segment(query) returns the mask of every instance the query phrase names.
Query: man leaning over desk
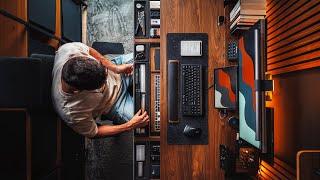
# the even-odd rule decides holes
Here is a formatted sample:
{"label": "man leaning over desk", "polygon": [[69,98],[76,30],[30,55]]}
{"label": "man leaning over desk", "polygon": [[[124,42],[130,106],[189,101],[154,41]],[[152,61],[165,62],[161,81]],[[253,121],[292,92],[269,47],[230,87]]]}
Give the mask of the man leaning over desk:
{"label": "man leaning over desk", "polygon": [[[133,64],[126,64],[133,58],[132,54],[124,55],[118,57],[114,59],[114,63],[109,60],[92,48],[80,42],[63,44],[56,53],[53,71],[52,95],[54,107],[59,115],[65,123],[78,133],[89,138],[103,137],[117,134],[147,125],[149,121],[149,117],[146,112],[142,113],[140,109],[134,116],[134,110],[133,99],[128,91],[128,87],[132,85],[132,80]],[[98,126],[95,120],[102,115],[106,115],[107,119],[112,120],[114,125],[104,125]]]}

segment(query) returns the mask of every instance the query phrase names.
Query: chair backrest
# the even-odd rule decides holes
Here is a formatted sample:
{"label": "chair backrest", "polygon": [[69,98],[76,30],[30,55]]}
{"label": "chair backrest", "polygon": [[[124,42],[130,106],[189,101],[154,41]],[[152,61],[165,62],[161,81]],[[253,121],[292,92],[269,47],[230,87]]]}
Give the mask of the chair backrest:
{"label": "chair backrest", "polygon": [[0,60],[0,108],[32,108],[40,105],[41,100],[38,94],[41,94],[41,89],[37,86],[40,84],[41,68],[41,60],[34,58],[23,58],[5,57],[1,57]]}
{"label": "chair backrest", "polygon": [[52,109],[51,96],[51,74],[53,66],[54,56],[40,55],[33,55],[32,57],[28,58],[4,57],[0,57],[0,108],[26,108],[30,109],[39,108],[44,109],[42,108]]}
{"label": "chair backrest", "polygon": [[93,42],[92,47],[93,48],[99,52],[99,53],[103,55],[112,54],[124,54],[124,48],[122,43],[103,42]]}
{"label": "chair backrest", "polygon": [[41,72],[40,81],[39,87],[41,91],[40,99],[41,97],[41,109],[53,110],[52,109],[52,100],[51,96],[52,78],[52,73],[54,61],[54,56],[52,55],[36,54],[32,54],[31,57],[32,58],[40,59],[41,61],[40,74]]}

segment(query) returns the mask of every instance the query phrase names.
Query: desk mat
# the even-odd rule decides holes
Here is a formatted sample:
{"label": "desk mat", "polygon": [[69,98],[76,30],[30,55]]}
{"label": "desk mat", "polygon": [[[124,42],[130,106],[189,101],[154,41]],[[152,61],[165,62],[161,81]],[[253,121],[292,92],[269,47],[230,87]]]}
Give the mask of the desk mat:
{"label": "desk mat", "polygon": [[[202,65],[202,73],[203,98],[202,96],[203,104],[203,116],[182,116],[182,109],[180,105],[178,109],[178,113],[179,123],[167,123],[167,138],[168,144],[195,145],[204,144],[208,144],[208,90],[207,92],[208,86],[208,35],[205,33],[167,33],[167,61],[172,60],[178,60],[181,68],[181,64],[198,64]],[[192,57],[180,56],[180,42],[183,40],[198,40],[202,41],[202,56]],[[183,131],[186,125],[194,127],[201,128],[202,132],[199,137],[188,137],[183,134]],[[181,79],[179,83],[179,97],[181,94]],[[183,104],[180,96],[178,99],[179,103],[177,104]],[[179,73],[179,78],[181,78]],[[166,119],[169,120],[169,117]]]}

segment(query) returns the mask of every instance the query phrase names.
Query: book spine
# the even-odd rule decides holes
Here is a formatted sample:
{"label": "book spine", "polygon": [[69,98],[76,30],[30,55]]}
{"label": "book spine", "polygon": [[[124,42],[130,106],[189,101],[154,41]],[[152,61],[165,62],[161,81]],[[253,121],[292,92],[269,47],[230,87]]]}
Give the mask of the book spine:
{"label": "book spine", "polygon": [[231,16],[230,17],[230,21],[233,21],[240,13],[240,7],[234,12],[236,13]]}
{"label": "book spine", "polygon": [[240,6],[240,0],[239,0],[234,7],[230,13],[229,17],[230,15],[230,20],[232,16],[233,17],[236,15],[234,14],[238,14],[235,12],[239,10],[238,9]]}
{"label": "book spine", "polygon": [[240,10],[240,15],[266,15],[266,11],[264,10],[242,10],[244,9]]}
{"label": "book spine", "polygon": [[240,15],[240,18],[243,19],[265,19],[265,16],[257,15]]}

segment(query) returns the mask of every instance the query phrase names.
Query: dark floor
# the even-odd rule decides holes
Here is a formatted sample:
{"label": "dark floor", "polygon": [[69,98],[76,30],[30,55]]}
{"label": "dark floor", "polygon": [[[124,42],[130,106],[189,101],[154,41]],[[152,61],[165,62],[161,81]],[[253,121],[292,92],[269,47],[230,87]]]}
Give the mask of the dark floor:
{"label": "dark floor", "polygon": [[133,132],[126,132],[117,136],[100,139],[92,139],[94,140],[87,139],[86,146],[87,157],[86,162],[86,180],[102,180],[111,179],[124,180],[133,179]]}

